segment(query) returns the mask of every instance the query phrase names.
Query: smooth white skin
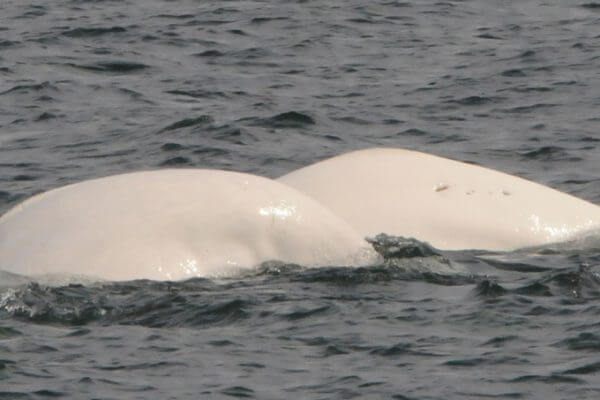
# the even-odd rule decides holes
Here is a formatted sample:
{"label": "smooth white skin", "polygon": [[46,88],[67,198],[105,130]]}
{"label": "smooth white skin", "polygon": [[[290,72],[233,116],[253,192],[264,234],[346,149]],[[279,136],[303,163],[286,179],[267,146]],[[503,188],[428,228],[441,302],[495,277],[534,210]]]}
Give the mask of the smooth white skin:
{"label": "smooth white skin", "polygon": [[600,232],[600,207],[556,190],[504,173],[419,152],[400,149],[381,149],[377,148],[352,152],[317,163],[283,176],[278,180],[311,196],[347,221],[364,236],[371,236],[381,232],[415,238],[427,242],[440,249],[452,250],[467,249],[482,249],[504,251],[571,240],[587,233]]}
{"label": "smooth white skin", "polygon": [[18,205],[0,218],[0,270],[31,276],[47,274],[77,274],[112,280],[148,279],[175,280],[198,276],[219,276],[228,275],[268,260],[277,260],[309,266],[336,265],[364,265],[375,261],[376,255],[358,233],[345,222],[315,201],[294,189],[269,179],[246,174],[214,170],[188,170],[178,169],[140,172],[95,179],[53,190],[34,197]]}

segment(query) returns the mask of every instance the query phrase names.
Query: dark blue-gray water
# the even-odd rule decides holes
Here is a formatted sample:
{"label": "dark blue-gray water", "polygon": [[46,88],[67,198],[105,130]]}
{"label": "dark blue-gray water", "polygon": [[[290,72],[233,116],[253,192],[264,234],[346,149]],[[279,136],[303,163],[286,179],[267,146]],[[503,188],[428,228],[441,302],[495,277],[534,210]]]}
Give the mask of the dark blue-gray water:
{"label": "dark blue-gray water", "polygon": [[[87,178],[160,167],[207,167],[244,171],[274,177],[328,156],[363,147],[390,146],[416,149],[504,170],[600,204],[600,3],[582,0],[364,2],[344,1],[57,0],[52,2],[4,0],[0,3],[0,213],[35,193]],[[597,399],[600,395],[600,245],[585,249],[551,248],[503,254],[476,252],[443,253],[381,236],[378,240],[387,258],[380,267],[353,269],[338,267],[310,269],[271,263],[245,276],[220,281],[199,279],[175,283],[143,281],[49,286],[0,275],[0,399],[194,399],[199,398],[322,399]]]}

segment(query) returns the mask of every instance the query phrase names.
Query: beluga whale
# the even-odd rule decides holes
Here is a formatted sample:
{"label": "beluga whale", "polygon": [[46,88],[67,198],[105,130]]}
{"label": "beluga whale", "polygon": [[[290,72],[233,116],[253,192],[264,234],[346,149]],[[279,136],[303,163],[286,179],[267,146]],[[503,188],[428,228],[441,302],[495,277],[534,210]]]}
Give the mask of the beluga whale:
{"label": "beluga whale", "polygon": [[88,180],[41,193],[17,205],[0,217],[0,270],[25,276],[72,275],[109,280],[151,279],[156,280],[179,280],[188,278],[229,276],[271,260],[311,267],[328,266],[366,266],[380,263],[382,259],[369,243],[369,238],[381,233],[418,239],[442,250],[463,250],[472,249],[507,251],[600,236],[600,207],[554,189],[501,172],[420,152],[401,149],[377,148],[351,152],[301,168],[275,180],[244,173],[206,169],[170,169],[136,172]]}
{"label": "beluga whale", "polygon": [[0,270],[32,277],[51,274],[74,274],[109,280],[153,279],[158,280],[179,280],[193,277],[226,276],[270,260],[312,266],[335,265],[369,265],[378,257],[364,238],[342,219],[313,199],[291,187],[270,179],[243,173],[204,169],[168,169],[130,173],[95,179],[69,185],[37,195],[15,206],[0,218]]}
{"label": "beluga whale", "polygon": [[498,251],[507,251],[574,240],[587,235],[600,235],[600,207],[594,204],[528,180],[490,169],[425,153],[396,148],[373,148],[348,153],[318,162],[280,177],[279,181],[307,194],[337,214],[351,225],[363,236],[371,236],[382,233],[415,238],[442,250],[476,249]]}

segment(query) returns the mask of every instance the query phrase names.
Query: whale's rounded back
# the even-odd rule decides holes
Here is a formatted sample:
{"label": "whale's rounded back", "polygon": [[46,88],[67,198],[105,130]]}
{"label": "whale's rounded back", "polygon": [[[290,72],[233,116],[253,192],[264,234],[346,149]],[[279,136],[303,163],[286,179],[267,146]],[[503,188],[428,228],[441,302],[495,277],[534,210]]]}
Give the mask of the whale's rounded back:
{"label": "whale's rounded back", "polygon": [[289,185],[309,195],[338,214],[358,230],[362,235],[369,236],[382,232],[416,238],[441,249],[485,249],[502,251],[569,240],[587,232],[600,230],[600,207],[569,195],[524,179],[489,169],[414,151],[399,149],[369,149],[349,153],[319,162],[281,177],[279,181]]}
{"label": "whale's rounded back", "polygon": [[110,280],[123,280],[143,278],[176,280],[190,277],[224,275],[270,260],[277,260],[309,266],[366,264],[375,256],[361,236],[345,222],[315,201],[294,189],[272,180],[247,174],[214,170],[177,169],[139,172],[96,179],[70,185],[38,195],[18,205],[0,218],[0,269],[25,275],[52,274],[70,274],[87,275]]}

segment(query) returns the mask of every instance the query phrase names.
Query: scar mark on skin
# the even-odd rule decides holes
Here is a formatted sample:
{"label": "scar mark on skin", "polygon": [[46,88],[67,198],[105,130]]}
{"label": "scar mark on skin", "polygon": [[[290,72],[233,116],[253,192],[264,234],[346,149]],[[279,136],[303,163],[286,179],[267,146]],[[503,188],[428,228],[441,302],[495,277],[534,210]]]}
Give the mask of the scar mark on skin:
{"label": "scar mark on skin", "polygon": [[444,183],[439,183],[439,184],[435,186],[434,190],[436,191],[434,192],[440,192],[448,189],[449,187],[450,186]]}

